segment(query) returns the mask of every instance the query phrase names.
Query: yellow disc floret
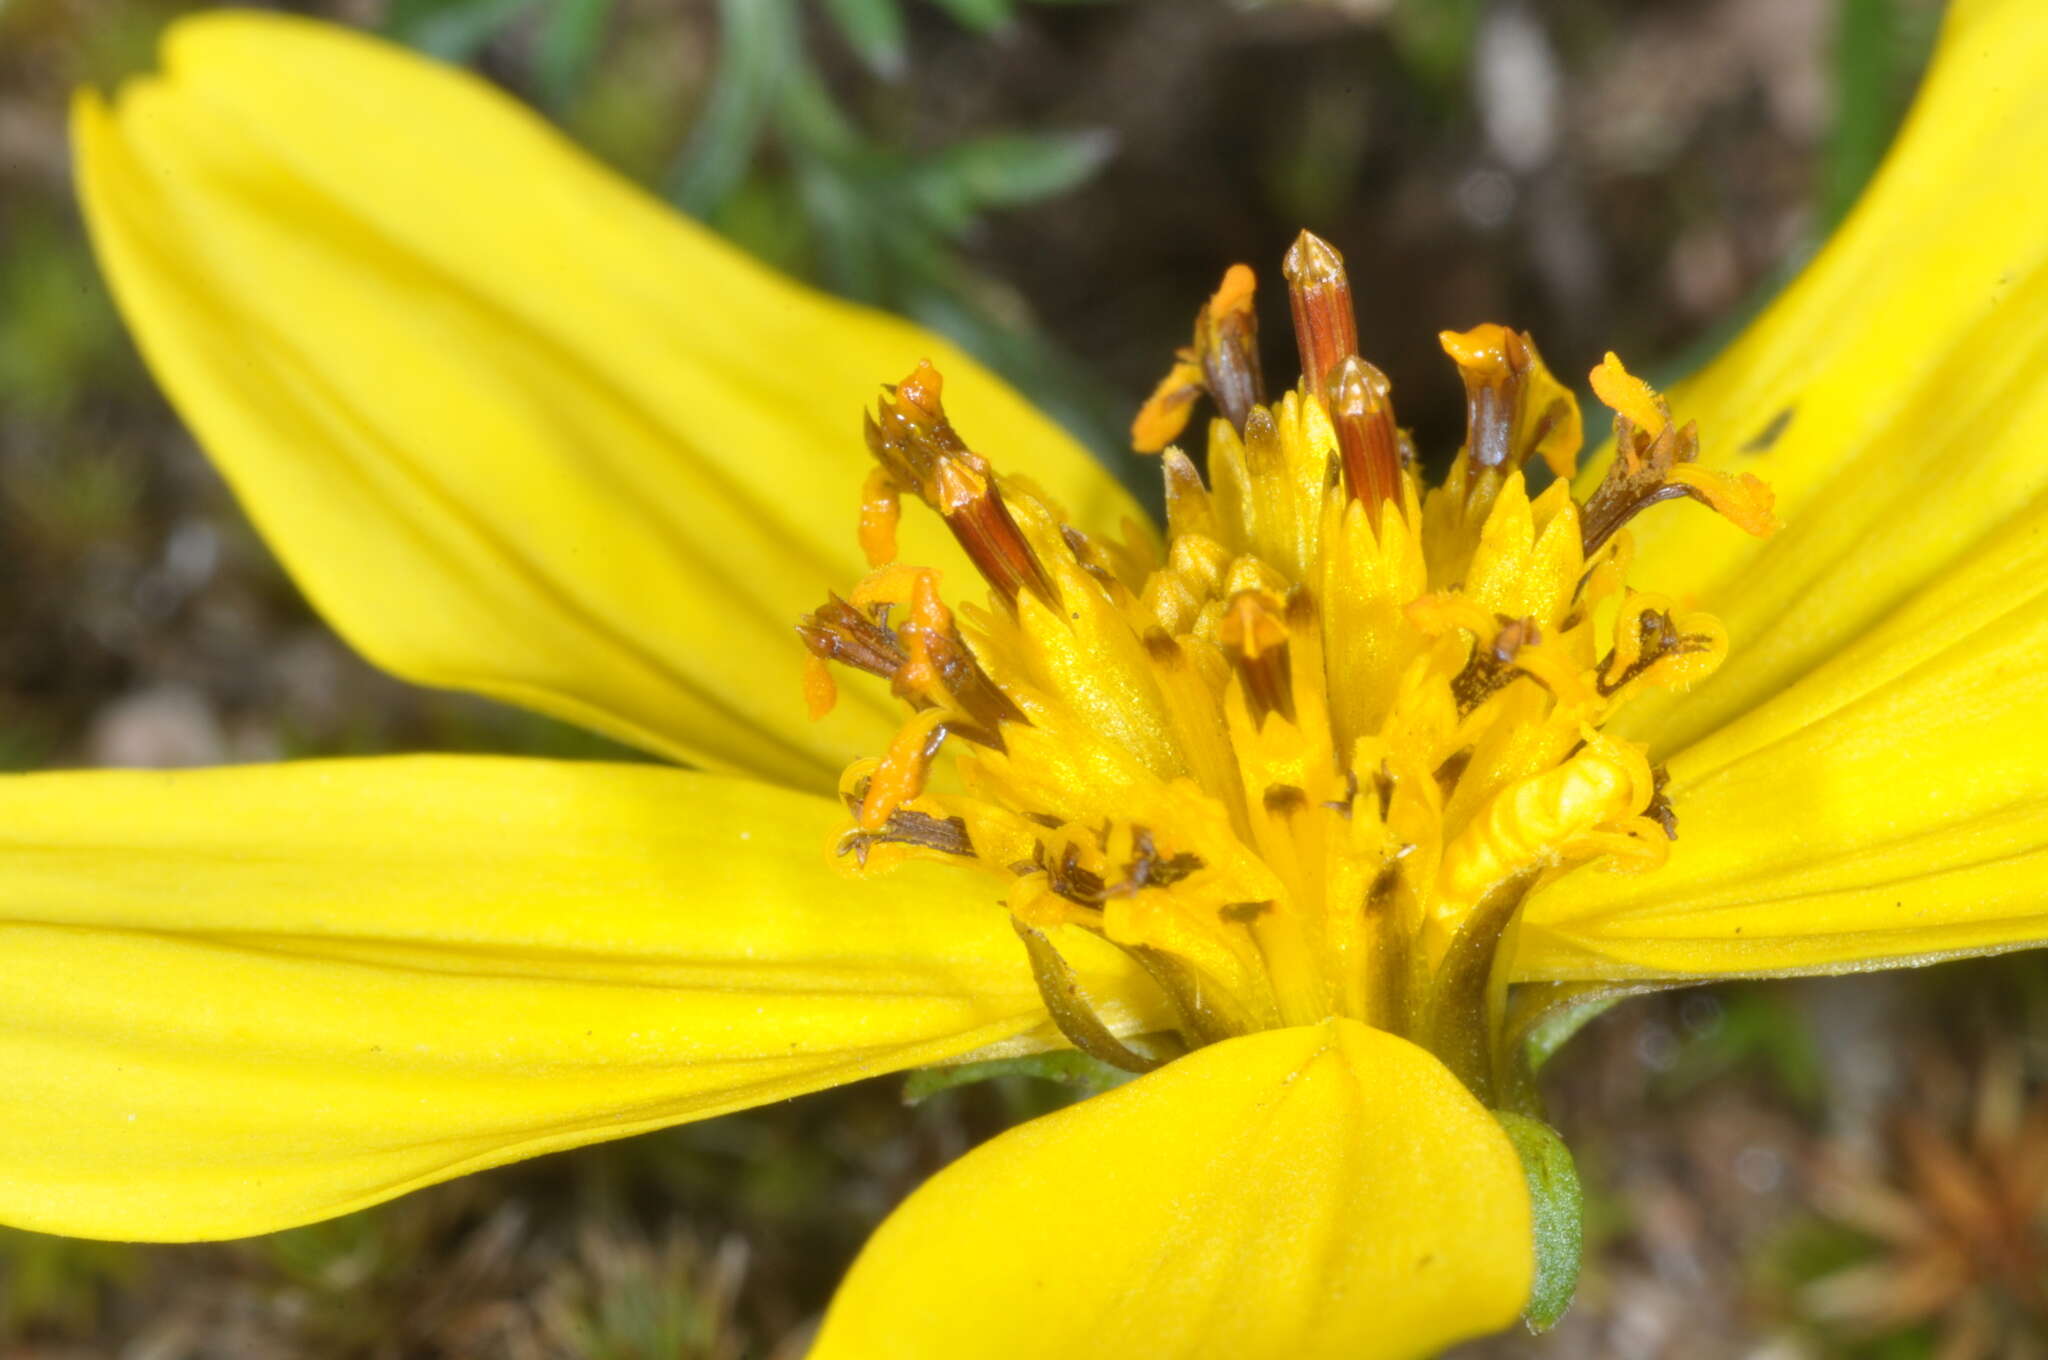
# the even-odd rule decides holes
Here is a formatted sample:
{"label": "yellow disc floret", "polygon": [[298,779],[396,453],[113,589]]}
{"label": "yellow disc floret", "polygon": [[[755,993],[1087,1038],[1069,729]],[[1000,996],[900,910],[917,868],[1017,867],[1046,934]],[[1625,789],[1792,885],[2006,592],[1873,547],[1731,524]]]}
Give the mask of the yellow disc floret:
{"label": "yellow disc floret", "polygon": [[[1602,730],[1618,709],[1647,688],[1681,689],[1714,670],[1727,644],[1717,621],[1628,586],[1628,519],[1656,501],[1690,496],[1757,534],[1771,528],[1769,492],[1758,482],[1699,469],[1694,429],[1675,425],[1661,397],[1609,355],[1591,382],[1616,412],[1617,455],[1605,481],[1581,504],[1567,482],[1582,437],[1578,405],[1523,334],[1491,325],[1441,337],[1468,392],[1467,441],[1442,485],[1425,489],[1383,375],[1356,355],[1348,280],[1335,249],[1304,232],[1285,265],[1304,374],[1299,386],[1269,401],[1259,370],[1250,270],[1234,266],[1133,431],[1141,451],[1162,450],[1168,524],[1164,549],[1082,535],[1046,497],[1000,476],[946,420],[939,375],[926,365],[885,393],[867,429],[878,468],[864,489],[860,536],[875,573],[804,620],[813,711],[831,703],[827,660],[886,677],[911,714],[887,751],[849,767],[841,787],[854,819],[835,851],[851,873],[878,873],[909,856],[974,860],[997,878],[1056,1020],[1079,1047],[1130,1068],[1246,1031],[1347,1016],[1415,1038],[1477,1082],[1463,1049],[1484,1026],[1492,958],[1524,897],[1548,877],[1596,858],[1629,870],[1658,866],[1677,824],[1645,751]],[[1073,988],[1058,942],[1071,929],[1105,938],[1137,958],[1177,1007],[1178,1035],[1114,1038]],[[894,514],[905,491],[941,514],[990,587],[984,603],[941,599],[937,572],[894,564]],[[1205,393],[1214,404],[1203,475],[1172,441]],[[1535,460],[1559,476],[1532,497],[1523,470]]]}

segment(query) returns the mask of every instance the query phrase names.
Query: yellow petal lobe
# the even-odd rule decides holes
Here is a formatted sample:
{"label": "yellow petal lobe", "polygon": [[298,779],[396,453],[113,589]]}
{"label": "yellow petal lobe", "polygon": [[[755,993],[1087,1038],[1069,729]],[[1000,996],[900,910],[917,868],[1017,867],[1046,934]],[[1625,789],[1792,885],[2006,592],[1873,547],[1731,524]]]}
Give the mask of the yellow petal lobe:
{"label": "yellow petal lobe", "polygon": [[1500,1126],[1429,1054],[1400,1038],[1342,1019],[1236,1039],[1201,1050],[1131,1084],[1010,1131],[963,1158],[917,1191],[875,1234],[842,1287],[812,1353],[813,1360],[940,1357],[1190,1360],[1385,1360],[1432,1355],[1453,1342],[1510,1324],[1527,1301],[1533,1270],[1529,1203],[1521,1165]]}
{"label": "yellow petal lobe", "polygon": [[[189,772],[47,774],[0,779],[0,1223],[80,1236],[183,1241],[264,1232],[350,1211],[477,1168],[772,1101],[869,1075],[946,1060],[992,1044],[1053,1042],[1034,981],[1002,911],[964,874],[925,864],[874,887],[840,880],[817,853],[841,812],[832,802],[736,780],[651,767],[477,758],[389,758]],[[1082,938],[1062,947],[1098,1011],[1144,992],[1118,956]],[[1159,1018],[1129,1013],[1112,1024],[1157,1027]]]}
{"label": "yellow petal lobe", "polygon": [[[2048,229],[2048,176],[2015,170],[2048,162],[2048,9],[2034,0],[1972,0],[1947,6],[1942,37],[1911,114],[1864,197],[1809,267],[1712,365],[1671,392],[1672,408],[1696,419],[1704,436],[1699,468],[1731,476],[1753,474],[1770,484],[1784,529],[1765,542],[1718,533],[1698,516],[1648,517],[1635,528],[1638,570],[1727,624],[1729,664],[1681,702],[1655,695],[1630,711],[1618,728],[1665,757],[1729,724],[1833,659],[1960,563],[1979,544],[2024,518],[2048,478]],[[1905,800],[1917,796],[1907,785],[1884,781]],[[1595,458],[1583,486],[1599,474],[1604,458]]]}
{"label": "yellow petal lobe", "polygon": [[1664,868],[1646,877],[1575,871],[1536,893],[1528,903],[1512,972],[1518,980],[1622,980],[1845,971],[2040,944],[2048,934],[2048,746],[2040,733],[2048,696],[2048,492],[2028,511],[1857,641],[1775,697],[1672,759],[1667,794],[1677,813],[1679,834]]}
{"label": "yellow petal lobe", "polygon": [[[806,717],[792,619],[863,562],[841,530],[865,466],[856,414],[874,378],[929,356],[946,365],[956,405],[1004,431],[1006,451],[1080,523],[1115,527],[1133,505],[1083,450],[989,373],[936,335],[787,282],[583,156],[543,122],[479,80],[349,30],[247,10],[180,20],[165,38],[165,74],[128,83],[113,108],[82,96],[74,126],[83,206],[103,268],[154,374],[293,576],[336,629],[374,661],[417,683],[473,690],[551,713],[670,757],[827,792],[839,767],[886,731],[881,687],[857,676],[825,721]],[[917,561],[959,563],[944,534],[911,527]]]}
{"label": "yellow petal lobe", "polygon": [[1680,833],[1667,866],[1650,879],[1573,872],[1531,898],[1512,971],[1526,980],[1646,979],[1848,971],[2037,945],[2048,938],[2048,744],[2041,740],[2048,627],[2048,305],[2048,180],[2010,172],[2048,157],[2048,10],[2024,0],[1969,0],[1949,6],[1941,42],[1912,114],[1875,182],[1818,259],[1725,356],[1673,395],[1707,429],[1729,432],[1670,475],[1740,523],[1744,476],[1769,480],[1785,527],[1767,542],[1711,537],[1680,516],[1645,521],[1636,531],[1637,569],[1649,567],[1724,620],[1729,662],[1679,703],[1647,694],[1617,728],[1666,754]]}

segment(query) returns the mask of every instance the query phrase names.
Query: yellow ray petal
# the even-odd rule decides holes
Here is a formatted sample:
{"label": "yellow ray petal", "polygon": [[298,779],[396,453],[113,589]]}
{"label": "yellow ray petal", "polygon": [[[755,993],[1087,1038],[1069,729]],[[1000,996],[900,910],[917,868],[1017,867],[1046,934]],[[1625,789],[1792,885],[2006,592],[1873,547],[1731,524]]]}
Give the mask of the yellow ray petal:
{"label": "yellow ray petal", "polygon": [[1666,867],[1638,877],[1581,869],[1534,897],[1527,910],[1514,970],[1524,980],[1834,971],[2048,942],[2048,664],[2048,492],[2024,513],[1857,641],[1772,700],[1673,759],[1669,792],[1680,832]]}
{"label": "yellow ray petal", "polygon": [[[181,21],[165,43],[166,77],[130,84],[113,113],[86,96],[75,121],[88,222],[117,296],[159,379],[313,602],[361,650],[404,677],[526,703],[668,755],[828,790],[844,762],[887,736],[875,688],[816,726],[806,716],[794,620],[863,571],[855,530],[866,463],[859,414],[876,389],[927,356],[943,368],[958,425],[1004,465],[1044,484],[1081,523],[1113,529],[1130,504],[1082,450],[986,371],[931,334],[783,281],[600,168],[485,83],[336,27],[243,11]],[[935,533],[905,551],[965,571],[964,559]]]}
{"label": "yellow ray petal", "polygon": [[1454,1341],[1512,1323],[1531,1289],[1530,1210],[1521,1167],[1502,1129],[1432,1056],[1405,1041],[1341,1018],[1312,1027],[1265,1032],[1203,1049],[1125,1087],[1011,1131],[959,1161],[913,1195],[877,1232],[842,1287],[812,1354],[814,1360],[866,1357],[1104,1357],[1363,1360],[1431,1355]]}
{"label": "yellow ray petal", "polygon": [[[182,773],[88,773],[10,777],[0,784],[0,1222],[77,1235],[180,1240],[256,1233],[339,1213],[483,1166],[752,1105],[1040,1032],[1045,1019],[1016,937],[978,878],[924,865],[872,887],[839,879],[820,852],[843,813],[822,799],[666,768],[464,758],[391,758]],[[1129,974],[1080,939],[1065,946],[1099,999],[1131,993]]]}
{"label": "yellow ray petal", "polygon": [[1941,44],[1914,110],[1879,176],[1844,226],[1788,292],[1711,367],[1670,394],[1676,418],[1699,422],[1706,466],[1761,476],[1774,491],[1782,530],[1759,542],[1699,514],[1651,513],[1636,526],[1639,576],[1721,617],[1731,635],[1728,661],[1710,681],[1675,703],[1657,695],[1633,707],[1620,725],[1667,754],[1697,740],[1827,659],[2012,518],[2048,480],[2048,231],[2048,177],[2031,170],[2048,160],[2048,9],[2032,0],[1966,0],[1951,7]]}

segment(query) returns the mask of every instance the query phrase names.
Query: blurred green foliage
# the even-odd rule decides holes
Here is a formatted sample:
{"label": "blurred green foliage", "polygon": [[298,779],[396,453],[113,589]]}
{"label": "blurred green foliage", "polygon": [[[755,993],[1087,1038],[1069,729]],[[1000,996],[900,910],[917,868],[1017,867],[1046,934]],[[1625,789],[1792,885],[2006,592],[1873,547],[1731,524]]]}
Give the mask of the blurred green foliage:
{"label": "blurred green foliage", "polygon": [[1834,114],[1822,161],[1821,230],[1829,230],[1847,214],[1888,148],[1933,42],[1939,12],[1922,5],[1903,4],[1900,0],[1840,0],[1833,41]]}
{"label": "blurred green foliage", "polygon": [[1677,1009],[1684,1038],[1667,1069],[1659,1073],[1656,1084],[1660,1095],[1672,1100],[1714,1082],[1742,1074],[1770,1083],[1776,1093],[1795,1109],[1810,1114],[1820,1110],[1826,1093],[1823,1065],[1809,1016],[1788,988],[1769,984],[1746,984],[1691,992],[1679,999]]}
{"label": "blurred green foliage", "polygon": [[124,1244],[57,1238],[0,1227],[0,1342],[35,1329],[86,1331],[99,1313],[103,1290],[131,1282],[142,1264],[135,1249]]}
{"label": "blurred green foliage", "polygon": [[578,1269],[559,1273],[543,1293],[540,1311],[545,1329],[565,1353],[583,1360],[737,1360],[743,1352],[731,1318],[733,1298],[746,1257],[735,1239],[717,1253],[708,1253],[693,1239],[674,1226],[657,1239],[589,1229],[579,1236]]}
{"label": "blurred green foliage", "polygon": [[1013,1058],[995,1059],[913,1071],[904,1082],[904,1103],[916,1106],[939,1094],[976,1083],[995,1082],[1006,1104],[1017,1110],[1020,1118],[1043,1112],[1066,1101],[1048,1098],[1042,1086],[1067,1087],[1067,1099],[1083,1099],[1127,1083],[1134,1076],[1077,1051],[1060,1051]]}
{"label": "blurred green foliage", "polygon": [[[989,212],[1041,203],[1069,192],[1102,169],[1115,147],[1101,130],[996,132],[925,148],[908,147],[888,129],[890,106],[914,98],[917,60],[901,0],[718,0],[718,54],[682,145],[658,166],[661,129],[639,126],[649,101],[615,98],[605,85],[620,74],[600,62],[622,31],[613,0],[395,0],[383,25],[391,36],[449,61],[472,61],[511,31],[523,33],[534,95],[546,110],[614,147],[670,201],[775,266],[838,294],[904,314],[948,336],[1007,376],[1101,454],[1118,450],[1122,405],[1049,343],[1021,299],[971,267],[960,250]],[[1061,5],[1097,0],[928,0],[929,5],[971,31],[993,35],[1015,19],[1020,4]],[[869,82],[866,119],[849,113],[820,64],[817,47],[836,38]]]}
{"label": "blurred green foliage", "polygon": [[[897,311],[948,335],[1010,378],[1102,453],[1115,448],[1116,407],[1049,345],[1020,301],[976,274],[958,250],[988,211],[1040,202],[1066,193],[1099,171],[1113,147],[1100,131],[1009,133],[967,138],[929,150],[909,149],[868,131],[839,105],[811,59],[796,0],[721,0],[723,52],[709,99],[682,154],[662,181],[669,198],[764,258],[840,294]],[[825,9],[877,79],[907,85],[915,57],[904,53],[902,13],[889,0],[843,0]],[[957,0],[946,7],[964,23],[990,29],[1009,19],[1010,5]]]}
{"label": "blurred green foliage", "polygon": [[76,234],[49,204],[28,204],[10,221],[7,249],[0,252],[0,401],[24,417],[49,420],[65,415],[77,398],[124,376],[119,371],[119,324],[107,299],[96,268]]}
{"label": "blurred green foliage", "polygon": [[1440,100],[1462,105],[1473,50],[1486,9],[1485,0],[1399,0],[1389,12],[1387,30],[1405,67]]}

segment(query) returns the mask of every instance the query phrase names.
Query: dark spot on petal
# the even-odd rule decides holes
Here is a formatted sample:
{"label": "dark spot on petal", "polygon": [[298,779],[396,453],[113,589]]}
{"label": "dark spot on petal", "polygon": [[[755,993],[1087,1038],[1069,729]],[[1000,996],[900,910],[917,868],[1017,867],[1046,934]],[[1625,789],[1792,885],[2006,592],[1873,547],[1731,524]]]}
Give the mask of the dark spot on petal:
{"label": "dark spot on petal", "polygon": [[1782,436],[1794,418],[1796,408],[1789,404],[1771,418],[1761,429],[1740,447],[1740,452],[1753,455],[1761,454],[1770,450]]}
{"label": "dark spot on petal", "polygon": [[1282,784],[1267,786],[1263,795],[1263,803],[1267,813],[1278,816],[1288,816],[1305,807],[1307,800],[1305,792],[1297,786]]}

